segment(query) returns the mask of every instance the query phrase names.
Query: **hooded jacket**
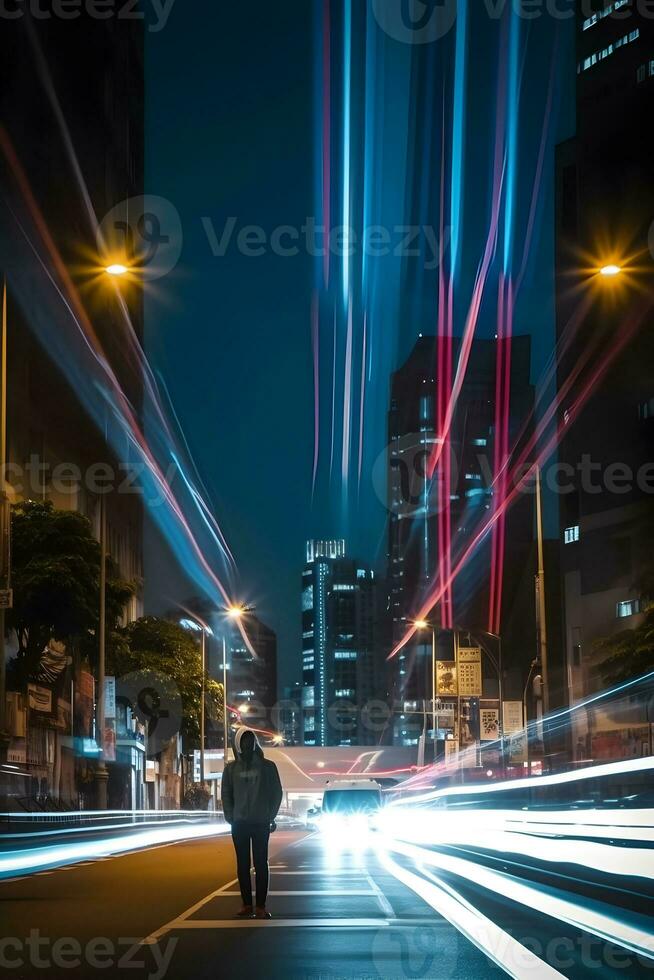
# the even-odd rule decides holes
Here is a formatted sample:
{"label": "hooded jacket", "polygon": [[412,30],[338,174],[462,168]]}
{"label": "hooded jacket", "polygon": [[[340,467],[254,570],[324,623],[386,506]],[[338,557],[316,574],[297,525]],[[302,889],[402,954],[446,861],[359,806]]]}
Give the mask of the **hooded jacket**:
{"label": "hooded jacket", "polygon": [[268,825],[274,821],[282,802],[283,792],[277,767],[273,762],[266,759],[254,731],[255,746],[253,755],[249,763],[244,759],[240,749],[242,737],[249,729],[242,727],[237,730],[235,738],[235,750],[236,760],[227,764],[223,775],[221,795],[226,823],[247,822]]}

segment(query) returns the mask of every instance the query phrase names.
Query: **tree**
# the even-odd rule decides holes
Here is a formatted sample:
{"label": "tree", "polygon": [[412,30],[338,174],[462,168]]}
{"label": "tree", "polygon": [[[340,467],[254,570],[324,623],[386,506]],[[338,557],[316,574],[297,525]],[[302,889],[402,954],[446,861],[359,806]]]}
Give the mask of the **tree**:
{"label": "tree", "polygon": [[[15,671],[23,681],[37,670],[40,657],[50,639],[91,649],[96,647],[99,610],[100,545],[94,537],[89,520],[77,512],[56,510],[51,503],[27,501],[13,505],[11,522],[13,609],[8,613],[7,626],[15,631],[18,643],[18,654]],[[115,630],[126,603],[135,590],[135,584],[119,580],[114,562],[107,560],[106,610],[108,632]]]}
{"label": "tree", "polygon": [[607,655],[598,667],[605,682],[610,685],[617,684],[640,676],[654,669],[654,604],[649,604],[646,609],[644,618],[640,625],[633,629],[625,630],[597,642],[596,650]]}
{"label": "tree", "polygon": [[[153,672],[167,682],[172,681],[180,693],[183,711],[181,733],[194,744],[199,746],[202,678],[202,666],[200,650],[194,636],[176,623],[155,617],[145,617],[131,623],[119,632],[123,642],[108,652],[108,671],[118,676],[141,671],[150,678]],[[223,686],[212,679],[205,677],[205,707],[207,719],[213,721],[222,720],[223,700]]]}

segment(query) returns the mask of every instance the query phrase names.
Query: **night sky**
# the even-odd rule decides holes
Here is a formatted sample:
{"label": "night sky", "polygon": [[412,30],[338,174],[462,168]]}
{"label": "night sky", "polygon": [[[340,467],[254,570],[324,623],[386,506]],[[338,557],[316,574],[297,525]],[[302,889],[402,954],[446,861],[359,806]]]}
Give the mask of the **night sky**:
{"label": "night sky", "polygon": [[[249,3],[246,7],[198,0],[192,6],[176,3],[166,29],[148,36],[146,70],[146,192],[166,197],[181,215],[184,239],[177,267],[147,295],[147,356],[165,384],[218,518],[237,560],[240,578],[235,597],[256,603],[258,614],[279,632],[280,685],[297,679],[300,656],[300,576],[307,537],[346,536],[351,553],[385,567],[385,511],[372,486],[371,467],[384,448],[389,372],[404,359],[418,332],[433,333],[436,316],[435,277],[399,259],[379,259],[367,293],[354,302],[378,325],[366,399],[366,431],[361,482],[345,496],[321,459],[312,503],[314,399],[311,311],[316,282],[316,261],[308,255],[245,257],[232,243],[222,258],[212,254],[207,227],[219,238],[230,215],[237,219],[234,238],[244,225],[302,227],[307,216],[316,215],[317,76],[320,62],[320,4],[304,0]],[[380,122],[376,153],[366,155],[352,173],[354,202],[372,186],[377,216],[392,226],[412,221],[438,223],[433,207],[439,182],[440,113],[436,108],[449,99],[453,70],[453,39],[414,47],[385,37],[371,18],[365,25],[363,0],[354,0],[352,159],[356,161],[366,117]],[[557,64],[535,232],[517,312],[515,332],[533,334],[533,380],[550,352],[554,333],[552,191],[554,145],[573,132],[573,25],[545,18],[520,27],[521,100],[517,120],[516,228],[524,228],[530,207],[553,56]],[[487,232],[500,27],[481,14],[469,26],[460,271],[456,307],[461,321]],[[341,1],[332,2],[332,80],[335,93],[342,86]],[[377,51],[375,92],[365,88],[357,38],[363,34]],[[171,573],[160,566],[148,581],[163,596],[173,590]],[[494,295],[481,311],[479,335],[493,336]],[[341,108],[334,104],[331,115],[335,147],[342,128]],[[343,175],[334,165],[333,194],[338,201]],[[518,267],[521,263],[521,231],[516,232]]]}

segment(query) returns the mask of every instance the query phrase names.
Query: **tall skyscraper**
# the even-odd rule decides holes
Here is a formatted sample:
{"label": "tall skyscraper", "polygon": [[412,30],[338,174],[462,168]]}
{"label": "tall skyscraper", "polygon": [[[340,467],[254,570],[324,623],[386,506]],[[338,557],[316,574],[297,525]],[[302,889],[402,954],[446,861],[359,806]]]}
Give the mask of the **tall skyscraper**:
{"label": "tall skyscraper", "polygon": [[[559,500],[565,652],[569,700],[576,701],[604,685],[594,641],[640,623],[642,579],[651,566],[654,501],[650,478],[654,447],[654,338],[651,295],[654,201],[654,137],[650,123],[654,110],[654,20],[645,5],[617,0],[588,13],[588,4],[579,3],[577,26],[576,137],[558,148],[556,192],[557,309],[559,428],[563,436],[558,455],[565,472]],[[579,732],[572,747],[583,757],[597,756],[589,733]]]}
{"label": "tall skyscraper", "polygon": [[[437,344],[434,336],[420,336],[405,363],[392,375],[389,420],[388,492],[389,521],[389,584],[393,642],[400,640],[432,589],[445,580],[491,513],[497,496],[494,471],[497,341],[474,340],[465,377],[454,411],[447,450],[447,484],[442,462],[431,480],[427,464],[437,442]],[[496,632],[502,635],[507,695],[521,697],[531,659],[535,656],[533,522],[533,496],[520,497],[507,514],[500,574],[498,558],[492,552],[492,535],[488,535],[456,577],[442,600],[430,611],[429,618],[436,626],[489,631],[492,587],[496,589]],[[403,708],[410,711],[431,697],[431,645],[421,635],[398,652],[394,662],[395,740],[416,741],[401,716]],[[533,405],[533,390],[530,384],[530,338],[518,335],[512,339],[507,428],[509,447],[522,437]],[[497,677],[490,674],[488,688],[497,691]],[[453,339],[455,363],[461,341]],[[446,512],[449,531],[447,539],[444,521]],[[441,643],[449,642],[443,633]]]}
{"label": "tall skyscraper", "polygon": [[307,542],[307,560],[302,576],[302,675],[303,741],[307,745],[369,744],[377,740],[368,721],[367,707],[380,689],[380,653],[377,641],[379,626],[377,585],[373,570],[366,564],[347,558],[343,539]]}

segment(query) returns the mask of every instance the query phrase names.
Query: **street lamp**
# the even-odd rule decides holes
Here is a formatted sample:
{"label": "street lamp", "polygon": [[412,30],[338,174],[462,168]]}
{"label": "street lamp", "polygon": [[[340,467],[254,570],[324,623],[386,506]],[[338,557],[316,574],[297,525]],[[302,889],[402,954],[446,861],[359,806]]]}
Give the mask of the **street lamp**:
{"label": "street lamp", "polygon": [[[222,639],[223,657],[223,727],[224,749],[224,767],[227,765],[229,748],[229,730],[228,717],[227,694],[227,673],[226,650],[226,640],[224,630]],[[242,604],[233,603],[224,610],[227,617],[237,622],[247,613],[253,611],[255,607]]]}
{"label": "street lamp", "polygon": [[[436,629],[431,623],[424,619],[419,619],[413,622],[413,626],[419,631],[430,630],[432,635],[432,724],[434,747],[434,762],[436,755]],[[426,710],[425,712],[425,728],[426,726]]]}
{"label": "street lamp", "polygon": [[115,277],[119,277],[123,276],[128,273],[129,270],[128,267],[121,263],[113,263],[106,266],[104,270],[108,275]]}
{"label": "street lamp", "polygon": [[205,695],[206,673],[206,635],[213,635],[212,630],[206,625],[192,618],[184,618],[180,620],[180,624],[184,629],[188,629],[201,634],[201,694],[200,717],[200,780],[204,785],[205,779]]}
{"label": "street lamp", "polygon": [[609,278],[619,276],[623,271],[621,267],[616,264],[610,263],[600,268],[599,272],[602,277]]}

